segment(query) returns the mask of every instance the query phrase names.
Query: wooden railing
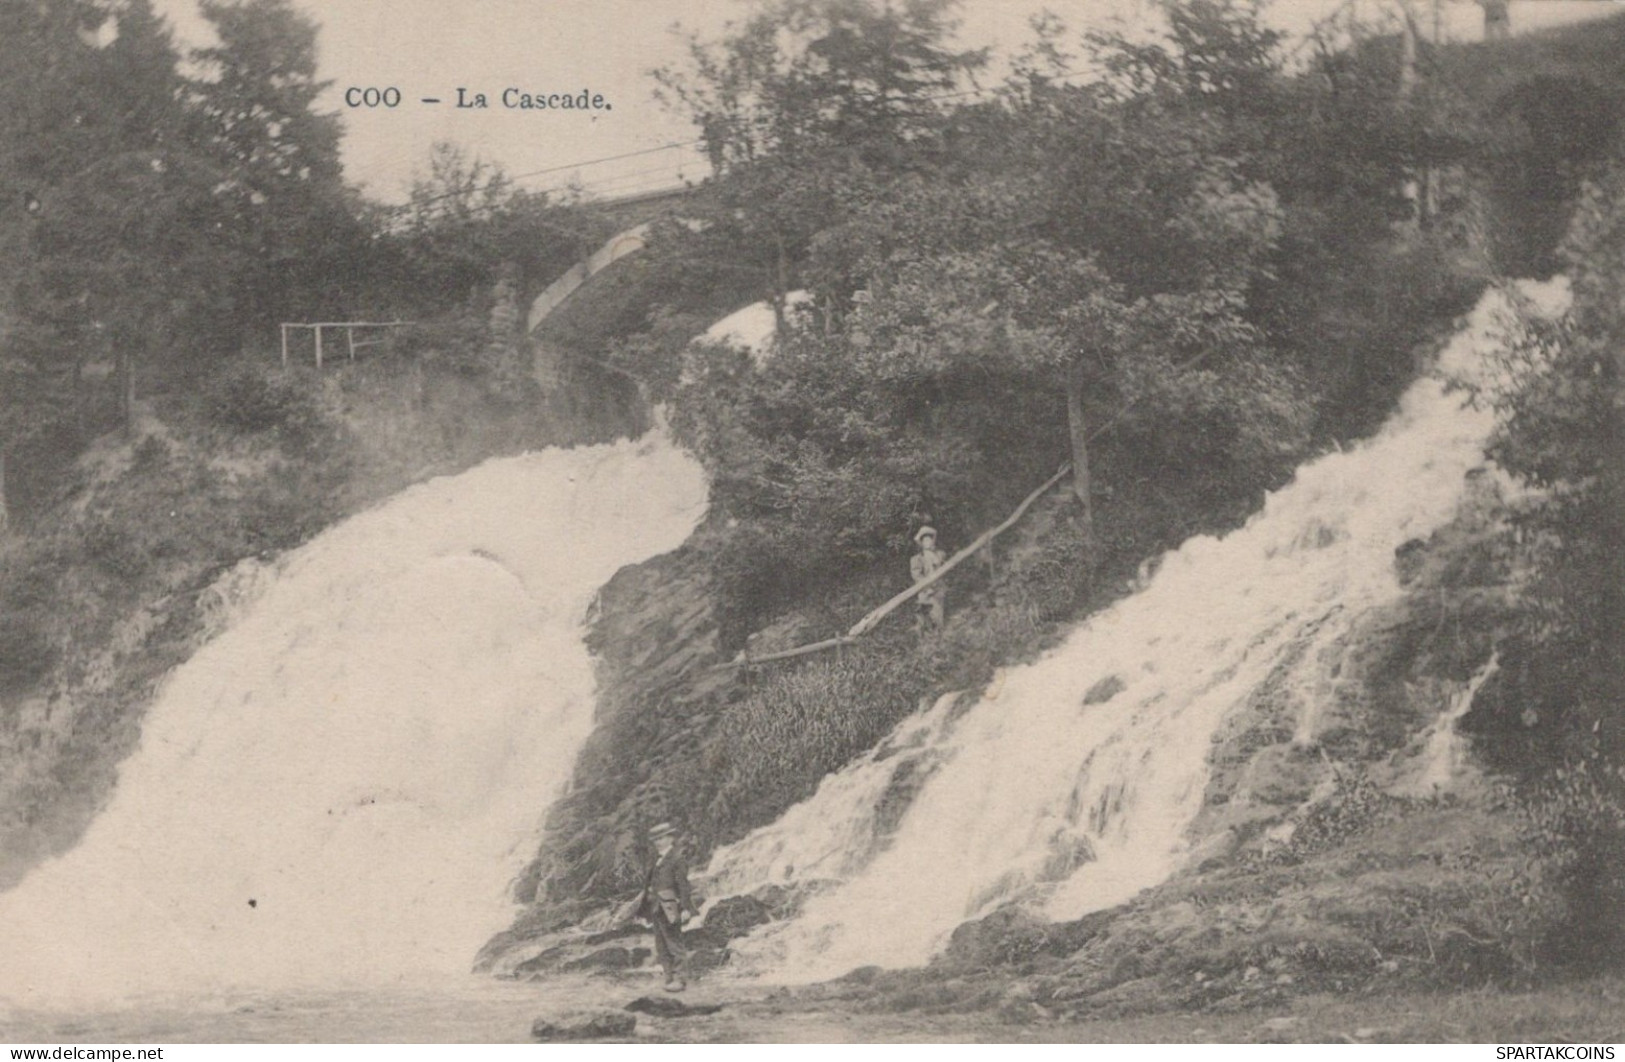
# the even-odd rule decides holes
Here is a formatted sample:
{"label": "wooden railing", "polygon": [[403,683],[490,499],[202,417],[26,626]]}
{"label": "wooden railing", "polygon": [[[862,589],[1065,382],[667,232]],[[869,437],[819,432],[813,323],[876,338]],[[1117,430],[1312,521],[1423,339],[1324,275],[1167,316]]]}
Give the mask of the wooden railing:
{"label": "wooden railing", "polygon": [[412,324],[412,322],[398,321],[368,322],[361,321],[339,322],[315,322],[311,323],[285,322],[280,325],[281,358],[284,369],[289,365],[288,335],[290,329],[308,329],[314,332],[315,364],[318,369],[323,365],[323,347],[322,330],[330,328],[344,328],[348,356],[353,362],[357,348],[382,343],[382,339],[365,339],[357,341],[354,334],[354,329],[370,329],[400,327]]}

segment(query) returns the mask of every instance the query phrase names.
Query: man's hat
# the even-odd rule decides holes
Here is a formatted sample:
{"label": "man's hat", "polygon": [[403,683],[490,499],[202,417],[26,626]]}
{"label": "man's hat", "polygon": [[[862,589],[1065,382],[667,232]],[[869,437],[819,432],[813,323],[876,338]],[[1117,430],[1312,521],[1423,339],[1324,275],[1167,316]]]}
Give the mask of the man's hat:
{"label": "man's hat", "polygon": [[914,540],[919,543],[927,536],[936,537],[936,532],[934,528],[929,526],[923,526],[915,533]]}
{"label": "man's hat", "polygon": [[651,841],[658,841],[665,838],[673,836],[678,832],[676,827],[669,822],[662,822],[650,828],[649,835]]}

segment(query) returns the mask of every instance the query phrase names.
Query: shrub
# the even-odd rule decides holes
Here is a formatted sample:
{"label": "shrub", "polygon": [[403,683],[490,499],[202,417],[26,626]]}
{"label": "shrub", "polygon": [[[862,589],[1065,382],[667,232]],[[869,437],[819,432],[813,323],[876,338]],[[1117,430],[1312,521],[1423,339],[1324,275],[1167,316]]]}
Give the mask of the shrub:
{"label": "shrub", "polygon": [[56,654],[44,630],[34,621],[25,617],[9,616],[0,618],[0,692],[13,693],[29,688],[41,680],[55,663]]}
{"label": "shrub", "polygon": [[1555,771],[1527,805],[1527,825],[1532,847],[1545,863],[1540,885],[1530,901],[1556,908],[1545,933],[1544,950],[1552,960],[1586,967],[1618,962],[1621,944],[1625,944],[1625,791],[1625,768],[1589,770],[1584,761]]}
{"label": "shrub", "polygon": [[150,557],[144,547],[141,532],[125,525],[116,514],[110,512],[93,516],[82,525],[80,546],[83,557],[102,573],[127,583],[132,583],[140,579],[148,570]]}
{"label": "shrub", "polygon": [[204,408],[210,421],[220,427],[242,434],[276,432],[282,441],[298,447],[313,443],[328,426],[313,388],[295,376],[246,366],[234,369],[219,378],[206,396]]}
{"label": "shrub", "polygon": [[463,376],[478,376],[492,369],[495,363],[491,355],[491,335],[486,321],[470,306],[429,321],[395,331],[385,340],[384,349],[387,356],[412,358]]}

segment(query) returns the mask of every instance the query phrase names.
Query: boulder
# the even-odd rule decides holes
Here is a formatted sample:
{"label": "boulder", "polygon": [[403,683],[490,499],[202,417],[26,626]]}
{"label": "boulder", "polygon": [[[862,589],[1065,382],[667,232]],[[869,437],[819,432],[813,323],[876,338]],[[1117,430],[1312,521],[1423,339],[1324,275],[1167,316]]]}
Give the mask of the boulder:
{"label": "boulder", "polygon": [[679,1018],[703,1016],[717,1013],[723,1008],[723,1004],[690,1004],[671,997],[643,996],[626,1005],[625,1010],[663,1018]]}
{"label": "boulder", "polygon": [[545,1017],[537,1018],[531,1028],[532,1039],[543,1042],[575,1042],[624,1038],[632,1034],[636,1026],[636,1016],[620,1012],[602,1012],[582,1020],[566,1022]]}
{"label": "boulder", "polygon": [[731,957],[731,951],[725,947],[717,947],[697,946],[690,949],[686,963],[686,970],[691,974],[702,974],[716,969],[728,963]]}
{"label": "boulder", "polygon": [[944,961],[951,965],[975,968],[1027,961],[1039,955],[1066,956],[1075,952],[1104,929],[1115,915],[1111,910],[1095,912],[1073,922],[1050,923],[1016,907],[1005,907],[979,920],[965,923],[954,930],[944,954]]}
{"label": "boulder", "polygon": [[781,920],[792,917],[799,912],[803,897],[798,891],[779,885],[769,884],[760,887],[751,893],[751,897],[765,905],[772,919]]}
{"label": "boulder", "polygon": [[868,965],[853,969],[835,980],[838,982],[862,985],[872,985],[883,972],[883,968],[877,965]]}
{"label": "boulder", "polygon": [[511,976],[517,979],[522,979],[557,968],[563,960],[562,956],[569,951],[569,945],[556,945],[542,951],[536,955],[516,964],[511,971]]}
{"label": "boulder", "polygon": [[725,941],[746,935],[755,928],[772,920],[774,916],[769,904],[753,896],[733,896],[720,900],[707,911],[702,924],[704,929],[719,936]]}
{"label": "boulder", "polygon": [[1027,912],[1015,907],[1005,907],[979,920],[963,923],[953,931],[944,954],[945,961],[956,966],[981,967],[1016,961],[1029,957],[1036,949],[1036,942],[1041,936],[1046,924]]}

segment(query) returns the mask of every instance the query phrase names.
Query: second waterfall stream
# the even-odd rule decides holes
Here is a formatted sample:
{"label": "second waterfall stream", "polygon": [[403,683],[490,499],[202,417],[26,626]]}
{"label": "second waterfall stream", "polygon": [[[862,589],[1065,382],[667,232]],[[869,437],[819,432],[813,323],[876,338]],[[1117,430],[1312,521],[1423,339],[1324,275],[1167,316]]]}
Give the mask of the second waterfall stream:
{"label": "second waterfall stream", "polygon": [[[824,979],[864,965],[905,966],[927,962],[957,925],[1013,901],[1053,920],[1071,919],[1124,901],[1179,869],[1191,851],[1190,825],[1201,809],[1214,735],[1228,714],[1274,674],[1297,706],[1296,742],[1309,746],[1317,737],[1317,709],[1329,694],[1336,644],[1365,615],[1398,599],[1395,548],[1436,531],[1456,514],[1471,471],[1482,466],[1495,419],[1488,402],[1470,402],[1471,388],[1493,383],[1493,354],[1517,329],[1506,291],[1492,289],[1376,437],[1309,462],[1244,527],[1221,537],[1197,536],[1165,556],[1144,588],[1093,617],[1041,660],[1006,671],[967,709],[948,697],[906,721],[869,756],[827,779],[809,800],[714,856],[704,876],[710,896],[736,895],[766,885],[805,886],[811,894],[798,918],[762,929],[738,948],[745,962],[788,981]],[[1523,294],[1544,311],[1561,310],[1566,290],[1559,283],[1522,286]]]}

